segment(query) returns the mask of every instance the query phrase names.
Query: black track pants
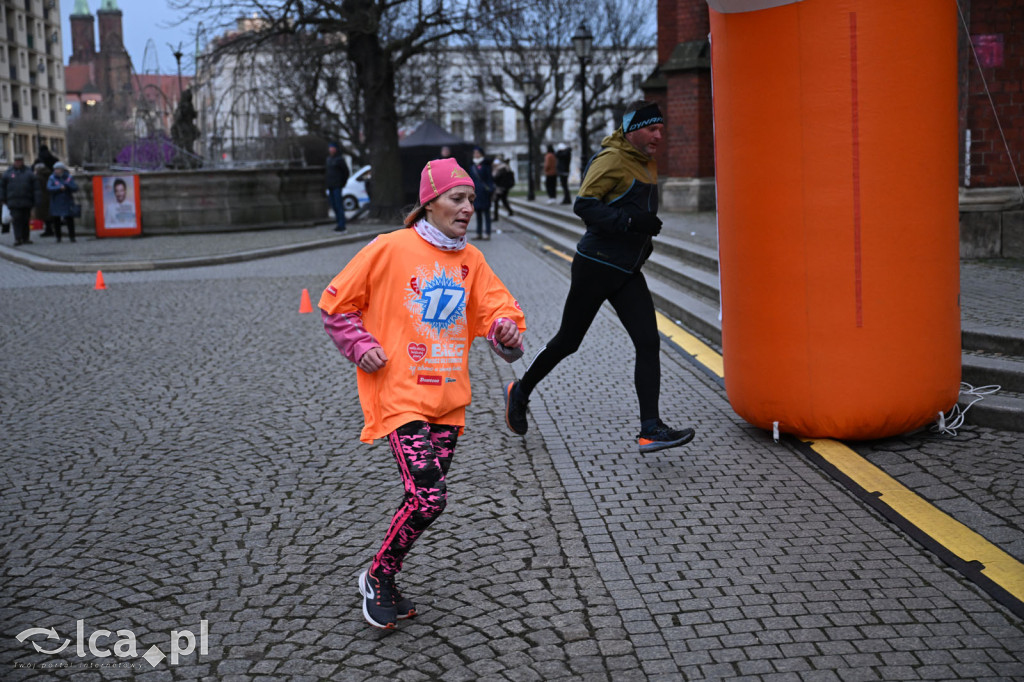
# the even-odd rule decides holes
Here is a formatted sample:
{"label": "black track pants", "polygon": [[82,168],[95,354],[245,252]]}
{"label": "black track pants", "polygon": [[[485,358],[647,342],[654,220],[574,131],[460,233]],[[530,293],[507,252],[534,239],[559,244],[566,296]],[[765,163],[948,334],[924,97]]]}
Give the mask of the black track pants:
{"label": "black track pants", "polygon": [[577,350],[601,306],[606,300],[610,302],[631,339],[636,352],[634,378],[639,404],[641,421],[659,417],[660,370],[660,341],[652,298],[642,272],[627,273],[577,254],[572,263],[570,290],[566,300],[560,327],[556,334],[536,356],[521,380],[520,389],[528,395],[539,382],[562,360]]}

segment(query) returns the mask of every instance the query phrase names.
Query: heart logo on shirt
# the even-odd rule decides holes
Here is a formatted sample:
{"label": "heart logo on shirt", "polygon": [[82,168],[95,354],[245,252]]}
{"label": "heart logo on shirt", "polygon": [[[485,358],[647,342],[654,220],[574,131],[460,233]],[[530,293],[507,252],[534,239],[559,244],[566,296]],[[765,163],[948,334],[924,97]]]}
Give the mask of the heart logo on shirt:
{"label": "heart logo on shirt", "polygon": [[412,277],[410,280],[410,288],[418,295],[421,293],[419,289],[418,283],[416,277]]}
{"label": "heart logo on shirt", "polygon": [[425,344],[419,343],[409,343],[407,349],[408,354],[413,361],[417,363],[424,358],[427,352],[427,348]]}
{"label": "heart logo on shirt", "polygon": [[461,266],[461,271],[462,279],[465,280],[469,273],[469,268],[466,264]]}

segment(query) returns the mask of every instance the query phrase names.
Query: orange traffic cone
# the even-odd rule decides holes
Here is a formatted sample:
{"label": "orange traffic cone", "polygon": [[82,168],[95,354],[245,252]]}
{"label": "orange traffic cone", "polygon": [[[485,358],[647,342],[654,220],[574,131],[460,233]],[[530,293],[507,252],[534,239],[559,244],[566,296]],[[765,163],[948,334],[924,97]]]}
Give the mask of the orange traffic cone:
{"label": "orange traffic cone", "polygon": [[308,289],[303,289],[301,299],[299,311],[300,314],[305,313],[309,313],[313,312],[309,294]]}
{"label": "orange traffic cone", "polygon": [[98,270],[96,274],[95,290],[105,290],[106,287],[103,276],[102,271]]}

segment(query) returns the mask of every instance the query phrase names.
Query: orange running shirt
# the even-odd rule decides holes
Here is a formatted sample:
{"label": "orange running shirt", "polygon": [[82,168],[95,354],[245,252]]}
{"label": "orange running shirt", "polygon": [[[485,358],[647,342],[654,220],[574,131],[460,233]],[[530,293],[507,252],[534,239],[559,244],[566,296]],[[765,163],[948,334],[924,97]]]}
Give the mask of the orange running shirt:
{"label": "orange running shirt", "polygon": [[504,316],[514,321],[522,333],[525,329],[525,317],[518,303],[487,264],[481,252],[471,244],[458,251],[443,251],[426,242],[414,229],[404,228],[378,237],[360,251],[331,282],[322,295],[318,306],[328,314],[361,313],[365,328],[381,345],[389,361],[383,368],[371,374],[357,368],[357,385],[365,422],[360,438],[365,443],[385,436],[407,422],[419,420],[464,427],[466,407],[472,400],[467,355],[473,338],[486,335],[495,320]]}

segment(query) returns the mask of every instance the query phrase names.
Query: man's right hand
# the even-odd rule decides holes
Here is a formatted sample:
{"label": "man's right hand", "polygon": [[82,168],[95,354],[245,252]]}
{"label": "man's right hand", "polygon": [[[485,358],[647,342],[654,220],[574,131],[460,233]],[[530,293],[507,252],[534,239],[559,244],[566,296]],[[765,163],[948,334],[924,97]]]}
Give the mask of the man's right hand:
{"label": "man's right hand", "polygon": [[662,222],[655,214],[642,212],[635,215],[631,216],[628,229],[632,231],[638,232],[652,236],[656,236],[661,232]]}

